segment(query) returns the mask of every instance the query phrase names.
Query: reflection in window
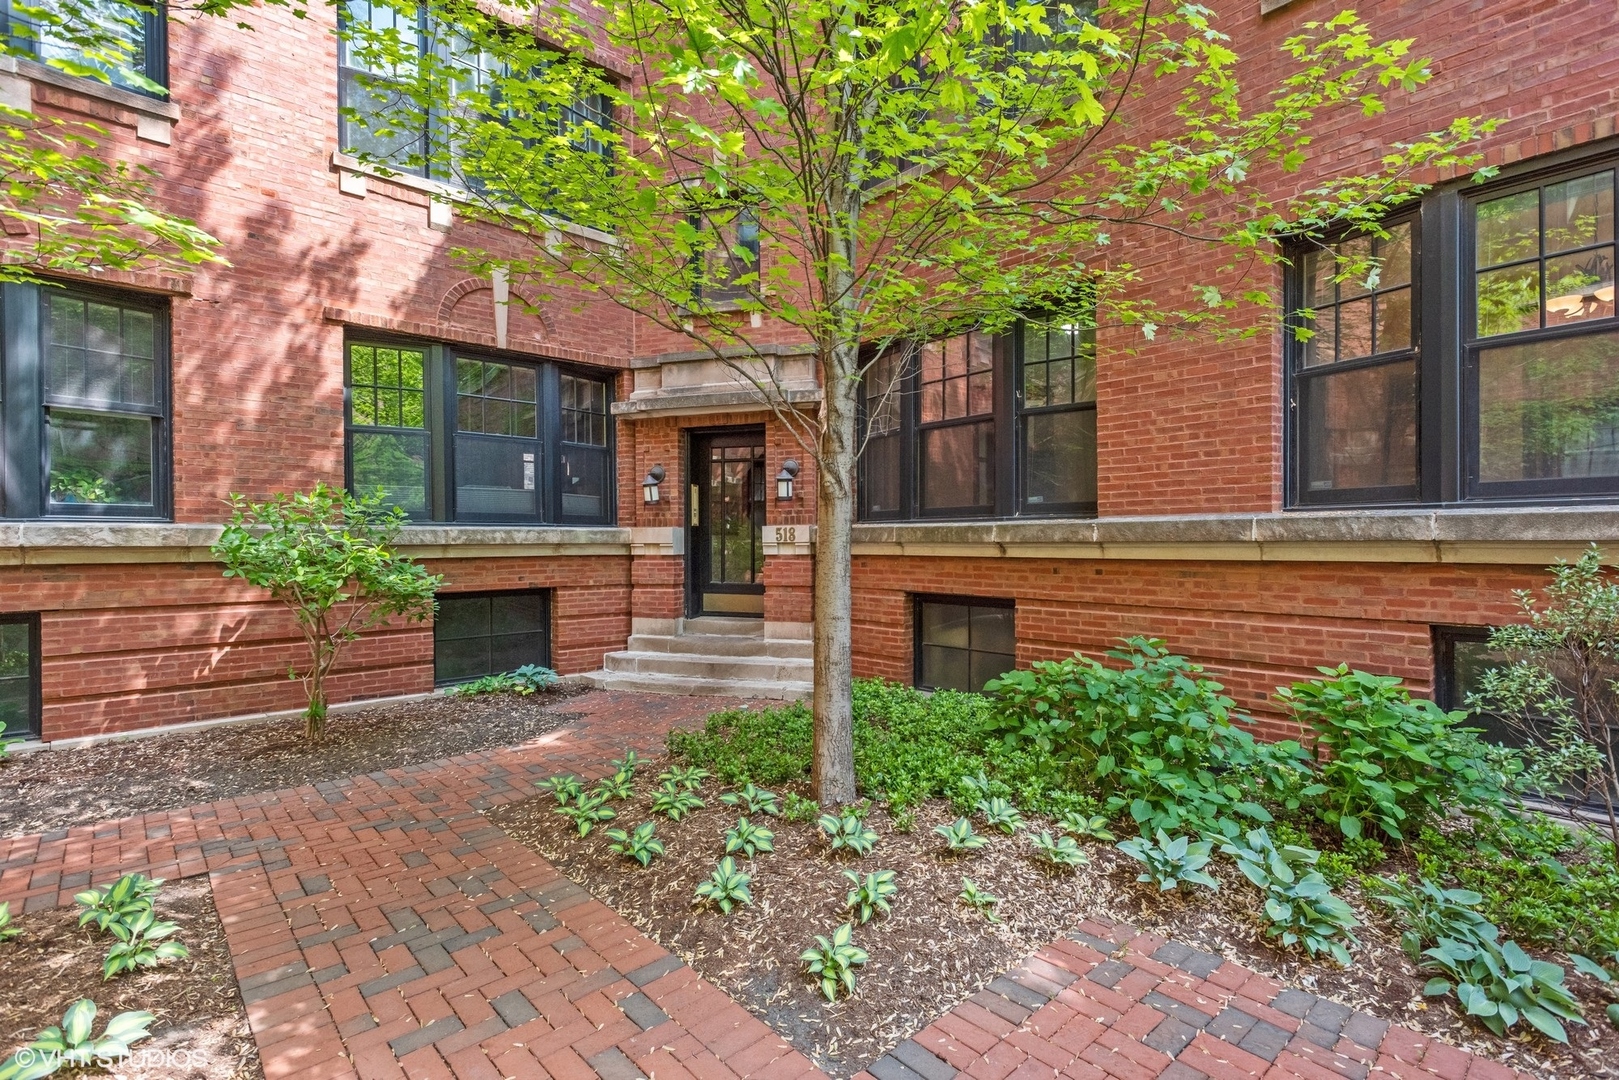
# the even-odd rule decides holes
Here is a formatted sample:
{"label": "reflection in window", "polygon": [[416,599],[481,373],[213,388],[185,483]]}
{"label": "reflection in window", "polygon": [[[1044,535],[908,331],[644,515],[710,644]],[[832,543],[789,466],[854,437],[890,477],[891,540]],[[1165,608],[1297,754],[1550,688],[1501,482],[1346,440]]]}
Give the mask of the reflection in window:
{"label": "reflection in window", "polygon": [[386,504],[398,507],[413,516],[425,516],[427,509],[427,463],[428,443],[425,420],[425,350],[406,346],[352,342],[348,348],[350,459],[351,487],[359,495],[383,490]]}
{"label": "reflection in window", "polygon": [[[162,96],[167,77],[165,56],[166,22],[160,10],[147,10],[115,0],[77,0],[71,7],[56,0],[34,0],[26,4],[11,0],[0,0],[0,16],[11,48],[71,74],[95,77],[91,72],[100,72],[109,84],[151,96]],[[79,32],[64,33],[64,25]]]}
{"label": "reflection in window", "polygon": [[945,600],[919,599],[917,603],[918,647],[916,683],[920,688],[981,691],[986,683],[1015,667],[1014,608],[1011,603],[977,599]]}
{"label": "reflection in window", "polygon": [[867,370],[863,385],[864,404],[867,438],[861,461],[861,495],[864,513],[869,516],[887,516],[902,512],[903,479],[902,408],[908,354],[902,346],[886,350],[873,360]]}
{"label": "reflection in window", "polygon": [[606,383],[563,373],[560,379],[561,407],[561,444],[560,459],[561,513],[565,520],[604,520],[607,510],[606,503],[611,491],[608,474],[608,404]]}
{"label": "reflection in window", "polygon": [[0,615],[0,736],[15,737],[37,732],[38,687],[36,678],[37,656],[36,616],[21,614]]}
{"label": "reflection in window", "polygon": [[1023,502],[1038,509],[1093,508],[1097,499],[1096,422],[1096,370],[1094,329],[1088,325],[1028,322],[1020,328],[1021,369],[1020,424],[1022,432]]}
{"label": "reflection in window", "polygon": [[458,520],[487,520],[537,518],[540,507],[540,446],[538,440],[538,370],[530,366],[462,358],[456,360],[457,388],[457,434],[455,442],[456,507]]}
{"label": "reflection in window", "polygon": [[995,506],[994,357],[993,339],[987,334],[975,332],[926,343],[919,348],[920,388],[921,508],[925,511],[991,512]]}
{"label": "reflection in window", "polygon": [[1611,332],[1484,349],[1478,351],[1479,480],[1486,483],[1544,479],[1619,476],[1619,332]]}
{"label": "reflection in window", "polygon": [[1547,327],[1561,326],[1614,316],[1614,234],[1615,172],[1611,169],[1478,203],[1476,210],[1476,333],[1481,338]]}
{"label": "reflection in window", "polygon": [[467,681],[487,675],[513,671],[527,664],[550,666],[549,615],[549,594],[543,590],[490,594],[440,594],[434,620],[434,681],[440,685]]}

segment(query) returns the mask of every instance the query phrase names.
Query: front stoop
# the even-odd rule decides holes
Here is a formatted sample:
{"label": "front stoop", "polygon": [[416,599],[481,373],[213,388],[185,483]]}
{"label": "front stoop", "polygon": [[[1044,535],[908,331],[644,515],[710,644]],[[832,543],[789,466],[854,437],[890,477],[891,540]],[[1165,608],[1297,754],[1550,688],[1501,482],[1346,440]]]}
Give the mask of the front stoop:
{"label": "front stoop", "polygon": [[765,624],[761,620],[707,616],[680,620],[673,634],[636,633],[629,638],[628,649],[604,655],[604,668],[583,678],[601,689],[689,695],[718,695],[784,700],[806,699],[813,690],[812,643],[807,639],[765,637]]}

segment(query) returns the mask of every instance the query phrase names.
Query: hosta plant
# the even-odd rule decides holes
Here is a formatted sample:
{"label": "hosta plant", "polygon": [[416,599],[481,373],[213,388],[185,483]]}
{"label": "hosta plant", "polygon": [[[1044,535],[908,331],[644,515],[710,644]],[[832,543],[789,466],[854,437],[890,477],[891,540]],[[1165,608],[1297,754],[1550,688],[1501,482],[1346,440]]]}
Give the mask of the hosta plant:
{"label": "hosta plant", "polygon": [[1020,812],[1006,799],[998,796],[978,801],[976,808],[984,817],[987,824],[1009,834],[1014,833],[1024,827],[1024,820]]}
{"label": "hosta plant", "polygon": [[1286,948],[1301,944],[1311,956],[1328,953],[1346,967],[1351,961],[1348,944],[1359,945],[1352,929],[1359,924],[1347,902],[1333,894],[1329,882],[1313,868],[1319,857],[1318,851],[1289,843],[1277,846],[1263,828],[1250,830],[1241,841],[1225,841],[1221,850],[1234,858],[1244,875],[1265,893],[1264,910],[1267,921],[1266,933]]}
{"label": "hosta plant", "polygon": [[1496,941],[1500,930],[1475,909],[1485,899],[1479,893],[1463,889],[1445,889],[1426,879],[1411,883],[1403,875],[1396,878],[1369,878],[1369,895],[1390,909],[1402,931],[1401,948],[1413,962],[1420,961],[1423,948],[1443,938],[1479,943]]}
{"label": "hosta plant", "polygon": [[889,914],[891,898],[897,893],[896,874],[891,870],[879,870],[862,876],[854,871],[844,870],[843,874],[855,886],[848,892],[845,907],[852,910],[855,921],[865,925],[876,913]]}
{"label": "hosta plant", "polygon": [[81,999],[67,1009],[60,1027],[53,1026],[39,1033],[27,1047],[0,1063],[0,1080],[39,1080],[65,1067],[87,1067],[100,1060],[115,1060],[127,1056],[132,1045],[149,1036],[148,1028],[155,1019],[154,1013],[145,1010],[124,1012],[113,1017],[99,1037],[93,1033],[97,1007],[93,1001]]}
{"label": "hosta plant", "polygon": [[1078,837],[1110,842],[1116,841],[1117,837],[1108,827],[1108,819],[1104,816],[1070,812],[1062,816],[1057,825],[1061,831]]}
{"label": "hosta plant", "polygon": [[580,837],[587,836],[596,825],[613,819],[616,815],[615,811],[605,804],[607,799],[603,793],[598,792],[587,795],[581,794],[574,803],[557,807],[555,812],[567,817],[575,823]]}
{"label": "hosta plant", "polygon": [[551,777],[544,781],[537,782],[536,786],[550,793],[559,805],[565,805],[578,799],[583,793],[582,783],[578,777],[570,774],[560,774]]}
{"label": "hosta plant", "polygon": [[115,923],[128,923],[143,912],[150,911],[155,896],[164,879],[152,879],[138,873],[130,873],[123,876],[112,884],[83,891],[75,895],[75,902],[83,908],[79,921],[81,927],[94,923],[98,929],[106,931]]}
{"label": "hosta plant", "polygon": [[653,858],[664,853],[664,842],[655,836],[655,824],[647,821],[631,831],[616,828],[606,830],[604,835],[610,840],[610,850],[638,863],[643,867],[649,865]]}
{"label": "hosta plant", "polygon": [[697,886],[696,893],[698,900],[716,905],[724,914],[729,914],[734,906],[751,904],[751,876],[739,870],[733,857],[727,856],[722,859],[709,878]]}
{"label": "hosta plant", "polygon": [[1516,942],[1468,942],[1445,937],[1423,953],[1423,969],[1439,973],[1424,986],[1425,996],[1442,996],[1454,992],[1464,1011],[1499,1036],[1522,1020],[1558,1042],[1568,1042],[1564,1021],[1584,1023],[1580,1006],[1564,985],[1564,971],[1560,966],[1530,958]]}
{"label": "hosta plant", "polygon": [[1001,898],[979,887],[972,879],[964,877],[962,889],[957,898],[963,903],[984,914],[988,921],[992,923],[1000,922],[994,911]]}
{"label": "hosta plant", "polygon": [[1218,890],[1218,882],[1202,869],[1210,862],[1213,845],[1208,841],[1193,842],[1188,836],[1168,837],[1161,828],[1156,833],[1156,843],[1142,836],[1123,841],[1115,845],[1118,849],[1145,866],[1145,871],[1138,876],[1137,881],[1156,883],[1161,891],[1169,891],[1187,883],[1198,884],[1212,890]]}
{"label": "hosta plant", "polygon": [[633,771],[621,769],[610,776],[602,778],[598,783],[596,793],[607,799],[621,800],[630,798],[634,794],[633,779]]}
{"label": "hosta plant", "polygon": [[21,934],[21,928],[13,925],[12,919],[8,902],[2,902],[0,906],[0,943],[12,940]]}
{"label": "hosta plant", "polygon": [[705,803],[692,790],[681,785],[674,780],[666,779],[653,795],[651,806],[652,812],[664,814],[672,820],[677,822],[690,813],[704,807]]}
{"label": "hosta plant", "polygon": [[746,817],[742,817],[725,835],[725,852],[729,854],[740,851],[749,859],[761,852],[772,852],[774,835],[773,831],[761,825],[752,824]]}
{"label": "hosta plant", "polygon": [[781,811],[777,796],[773,792],[760,788],[749,782],[741,790],[723,794],[719,797],[721,802],[727,805],[740,808],[751,814],[760,814],[779,815]]}
{"label": "hosta plant", "polygon": [[877,834],[869,828],[862,818],[846,809],[840,814],[825,814],[818,819],[818,826],[827,839],[829,848],[834,851],[847,850],[861,856],[869,854],[878,839]]}
{"label": "hosta plant", "polygon": [[829,1002],[835,1000],[839,991],[852,996],[856,983],[856,968],[865,964],[869,958],[867,953],[853,943],[853,926],[845,922],[835,930],[830,938],[817,935],[814,946],[801,952],[801,959],[810,975],[818,979],[822,992]]}
{"label": "hosta plant", "polygon": [[673,783],[688,790],[694,790],[700,786],[702,782],[712,775],[707,769],[694,766],[673,766],[658,776],[659,781],[665,784]]}
{"label": "hosta plant", "polygon": [[628,772],[632,777],[643,760],[634,749],[626,750],[622,758],[611,760],[610,765],[616,772]]}
{"label": "hosta plant", "polygon": [[1072,837],[1060,834],[1055,837],[1048,831],[1043,830],[1031,841],[1038,857],[1057,867],[1069,869],[1088,863],[1088,858]]}
{"label": "hosta plant", "polygon": [[948,851],[955,853],[976,850],[985,847],[989,840],[974,831],[968,818],[962,817],[948,825],[942,824],[934,827],[934,831],[943,837]]}
{"label": "hosta plant", "polygon": [[154,967],[163,960],[187,958],[190,952],[185,945],[170,937],[180,929],[174,923],[157,920],[153,911],[149,908],[125,922],[111,922],[107,928],[118,940],[110,949],[104,961],[104,979],[110,979],[117,975],[143,967]]}

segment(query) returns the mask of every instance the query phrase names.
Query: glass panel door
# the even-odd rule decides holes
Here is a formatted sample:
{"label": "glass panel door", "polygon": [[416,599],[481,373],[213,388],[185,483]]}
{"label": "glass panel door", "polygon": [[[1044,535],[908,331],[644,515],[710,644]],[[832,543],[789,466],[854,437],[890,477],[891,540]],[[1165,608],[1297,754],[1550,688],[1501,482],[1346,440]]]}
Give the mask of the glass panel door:
{"label": "glass panel door", "polygon": [[695,436],[692,443],[692,483],[696,505],[691,517],[690,572],[692,589],[691,614],[763,616],[763,532],[766,497],[765,449],[762,430],[753,429]]}

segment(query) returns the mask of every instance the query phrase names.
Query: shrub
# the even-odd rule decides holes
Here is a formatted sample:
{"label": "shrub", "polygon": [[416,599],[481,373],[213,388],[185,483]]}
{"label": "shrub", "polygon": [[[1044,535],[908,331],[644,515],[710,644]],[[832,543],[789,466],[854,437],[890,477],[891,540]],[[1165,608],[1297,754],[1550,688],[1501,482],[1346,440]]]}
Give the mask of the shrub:
{"label": "shrub", "polygon": [[118,940],[111,948],[104,962],[104,980],[139,967],[154,967],[161,961],[171,959],[184,959],[190,955],[186,945],[174,940],[165,940],[178,931],[178,926],[170,922],[157,920],[153,911],[148,908],[127,921],[114,921],[106,927]]}
{"label": "shrub", "polygon": [[740,807],[749,813],[758,814],[779,815],[781,811],[777,796],[771,791],[757,787],[749,781],[740,791],[723,794],[719,796],[721,802],[729,806]]}
{"label": "shrub", "polygon": [[707,880],[698,884],[696,891],[697,900],[714,904],[725,914],[729,915],[734,905],[751,904],[751,876],[737,868],[734,858],[725,856]]}
{"label": "shrub", "polygon": [[1265,894],[1264,913],[1267,921],[1266,934],[1287,948],[1301,943],[1311,957],[1327,953],[1346,966],[1352,961],[1346,943],[1359,945],[1352,929],[1359,924],[1348,904],[1333,894],[1329,881],[1313,869],[1320,856],[1314,849],[1288,844],[1278,847],[1263,828],[1250,830],[1242,841],[1227,841],[1221,850],[1234,858],[1243,874]]}
{"label": "shrub", "polygon": [[896,875],[893,870],[879,870],[862,876],[854,871],[844,870],[843,874],[855,887],[848,892],[845,907],[853,910],[855,921],[863,925],[877,913],[889,914],[891,897],[897,894]]}
{"label": "shrub", "polygon": [[851,923],[844,923],[835,930],[830,938],[817,935],[813,946],[805,950],[800,957],[810,975],[817,978],[821,989],[828,1001],[834,1001],[840,989],[846,994],[852,995],[856,985],[856,974],[854,969],[865,964],[869,958],[867,953],[852,942],[853,929]]}
{"label": "shrub", "polygon": [[933,830],[943,837],[948,850],[955,853],[980,849],[988,844],[988,839],[974,832],[969,820],[963,817],[948,825],[936,825]]}
{"label": "shrub", "polygon": [[527,696],[550,687],[558,681],[557,673],[548,668],[530,664],[518,668],[513,671],[489,675],[449,687],[446,693],[461,696],[495,693],[515,693],[521,696]]}
{"label": "shrub", "polygon": [[774,833],[765,826],[751,824],[746,817],[742,817],[725,835],[725,850],[727,854],[740,851],[751,860],[759,852],[773,852]]}
{"label": "shrub", "polygon": [[957,897],[961,902],[984,914],[988,922],[995,923],[1000,921],[995,913],[995,909],[1001,898],[982,889],[970,878],[963,877],[963,888]]}
{"label": "shrub", "polygon": [[1114,668],[1079,654],[1064,660],[1036,662],[1029,671],[1012,671],[987,685],[996,702],[990,728],[1007,751],[1035,751],[1054,760],[1070,783],[1105,798],[1109,813],[1127,813],[1143,830],[1210,829],[1232,837],[1242,830],[1237,818],[1267,822],[1272,816],[1257,800],[1263,795],[1287,802],[1301,772],[1297,743],[1262,745],[1235,724],[1252,721],[1236,711],[1220,684],[1202,677],[1202,667],[1168,652],[1162,641],[1134,637],[1106,655],[1120,665]]}
{"label": "shrub", "polygon": [[1172,839],[1161,829],[1156,832],[1156,843],[1142,836],[1119,842],[1116,847],[1130,857],[1145,865],[1146,870],[1138,876],[1137,881],[1156,883],[1161,891],[1169,891],[1187,883],[1194,883],[1212,890],[1218,890],[1218,882],[1202,869],[1210,862],[1213,845],[1210,841],[1193,842],[1185,835]]}
{"label": "shrub", "polygon": [[1049,831],[1043,830],[1031,841],[1038,856],[1055,866],[1066,869],[1070,869],[1088,862],[1088,858],[1072,837],[1059,834],[1055,839]]}
{"label": "shrub", "polygon": [[1401,843],[1423,819],[1454,806],[1472,810],[1503,807],[1508,797],[1498,771],[1487,764],[1485,750],[1473,729],[1461,727],[1465,713],[1448,713],[1426,699],[1413,699],[1398,678],[1374,675],[1342,667],[1320,669],[1329,679],[1304,681],[1278,691],[1278,698],[1301,724],[1313,730],[1313,749],[1319,781],[1303,789],[1322,820],[1352,839],[1362,836],[1370,824]]}
{"label": "shrub", "polygon": [[655,824],[650,821],[637,826],[632,833],[622,829],[607,829],[604,834],[611,842],[609,846],[611,850],[646,867],[654,857],[664,854],[665,848],[662,840],[655,836]]}
{"label": "shrub", "polygon": [[827,840],[831,851],[849,850],[860,856],[864,856],[870,853],[878,839],[877,834],[866,825],[863,818],[845,808],[841,814],[823,814],[818,821],[818,826]]}
{"label": "shrub", "polygon": [[653,812],[664,814],[674,821],[679,821],[683,817],[697,809],[703,808],[705,804],[693,791],[679,785],[673,780],[666,779],[652,797],[651,808]]}
{"label": "shrub", "polygon": [[382,491],[360,497],[318,483],[311,493],[273,496],[266,502],[254,503],[232,494],[233,516],[211,549],[227,577],[237,577],[268,592],[292,612],[310,650],[309,665],[300,676],[306,692],[305,733],[310,740],[323,736],[327,709],[325,682],[345,645],[392,617],[423,622],[434,612],[434,593],[443,580],[393,549],[406,516],[401,509],[384,507]]}
{"label": "shrub", "polygon": [[101,1060],[115,1060],[128,1056],[131,1045],[149,1036],[148,1029],[156,1015],[144,1010],[123,1012],[111,1018],[99,1038],[93,1034],[97,1006],[90,999],[81,999],[68,1008],[59,1027],[54,1026],[41,1031],[26,1048],[0,1063],[0,1076],[8,1080],[36,1080],[53,1074],[63,1067],[89,1067]]}

